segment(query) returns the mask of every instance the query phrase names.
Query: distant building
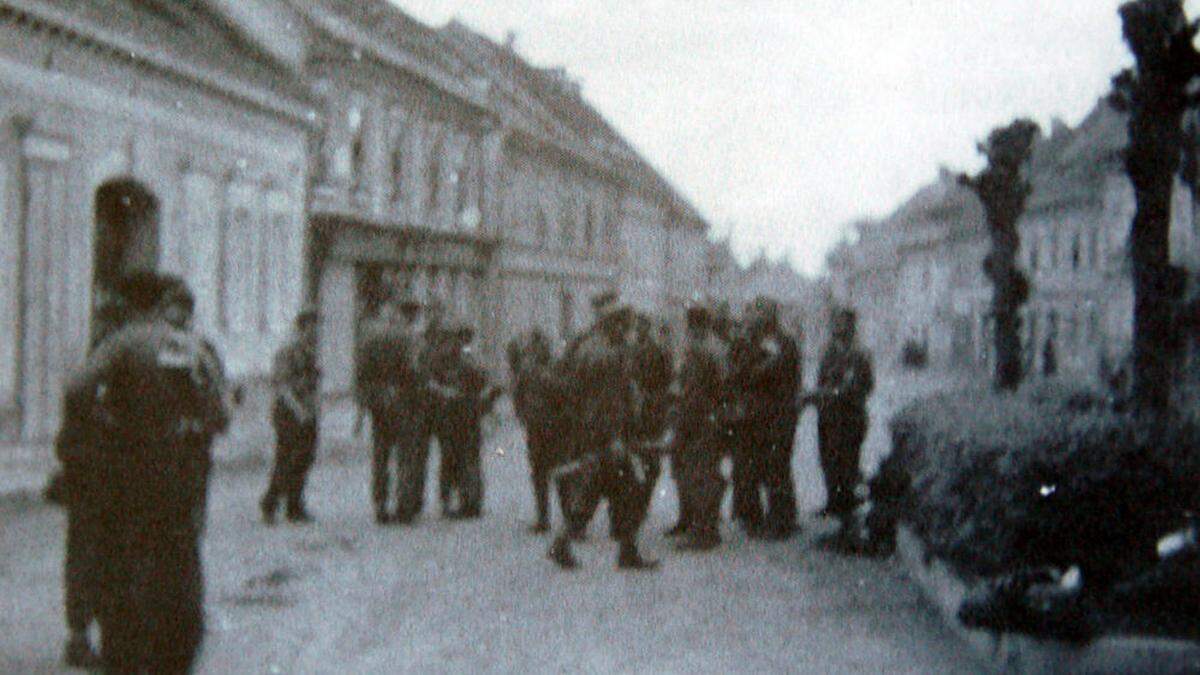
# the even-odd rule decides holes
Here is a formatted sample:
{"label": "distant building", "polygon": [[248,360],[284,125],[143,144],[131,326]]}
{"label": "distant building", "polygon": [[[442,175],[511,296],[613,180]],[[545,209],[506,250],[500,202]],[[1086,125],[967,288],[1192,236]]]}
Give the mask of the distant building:
{"label": "distant building", "polygon": [[824,342],[828,311],[828,290],[822,282],[807,277],[796,271],[786,259],[772,262],[762,254],[747,265],[740,264],[732,252],[729,240],[725,239],[708,245],[706,260],[707,296],[709,304],[727,307],[735,316],[739,315],[749,303],[760,297],[769,297],[780,305],[781,322],[789,333],[803,340],[807,358],[811,358]]}
{"label": "distant building", "polygon": [[68,373],[82,364],[95,328],[94,311],[118,275],[136,269],[162,269],[182,275],[196,291],[198,327],[220,347],[233,376],[254,378],[266,374],[272,351],[284,337],[301,298],[307,173],[306,142],[313,119],[309,97],[290,75],[303,36],[292,29],[294,18],[286,6],[269,0],[229,1],[0,0],[0,427],[0,438],[39,441],[51,438],[59,426],[61,390]]}
{"label": "distant building", "polygon": [[[1089,378],[1120,360],[1130,347],[1132,332],[1132,290],[1126,244],[1135,206],[1133,191],[1123,171],[1121,152],[1126,145],[1126,118],[1101,102],[1075,130],[1060,123],[1037,142],[1027,173],[1034,189],[1020,224],[1021,246],[1018,263],[1032,281],[1032,294],[1021,315],[1025,371],[1035,375],[1049,370]],[[859,307],[879,335],[896,335],[889,345],[880,340],[887,362],[896,363],[905,344],[922,345],[935,367],[990,370],[992,361],[991,286],[980,267],[990,245],[981,203],[948,172],[943,171],[936,182],[920,190],[887,219],[859,228],[858,240],[834,252],[829,261],[832,288],[839,299]],[[1172,259],[1194,271],[1200,268],[1200,242],[1190,190],[1178,184],[1172,216]],[[1047,368],[1047,354],[1052,354],[1053,368]]]}

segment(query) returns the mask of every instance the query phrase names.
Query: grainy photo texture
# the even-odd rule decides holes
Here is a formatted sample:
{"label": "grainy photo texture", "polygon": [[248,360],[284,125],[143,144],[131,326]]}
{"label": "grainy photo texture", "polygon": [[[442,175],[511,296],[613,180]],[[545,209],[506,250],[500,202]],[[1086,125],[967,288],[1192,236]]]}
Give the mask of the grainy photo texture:
{"label": "grainy photo texture", "polygon": [[1200,0],[606,0],[0,0],[0,673],[1197,673],[1200,670]]}

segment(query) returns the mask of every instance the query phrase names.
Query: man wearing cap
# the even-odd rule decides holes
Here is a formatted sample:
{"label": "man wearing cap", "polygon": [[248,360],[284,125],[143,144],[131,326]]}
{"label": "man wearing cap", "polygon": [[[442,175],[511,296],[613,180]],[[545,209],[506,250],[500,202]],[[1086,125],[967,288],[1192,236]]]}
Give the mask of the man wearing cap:
{"label": "man wearing cap", "polygon": [[96,489],[90,504],[97,522],[98,586],[97,613],[101,629],[101,658],[110,672],[188,672],[203,638],[203,591],[200,552],[213,437],[229,422],[221,371],[214,349],[186,327],[191,318],[192,296],[182,281],[146,271],[129,277],[121,287],[135,318],[108,338],[89,359],[83,371],[71,379],[69,391],[94,391],[105,434],[92,447],[85,465],[88,481]]}
{"label": "man wearing cap", "polygon": [[726,385],[727,353],[725,346],[712,331],[713,315],[704,307],[691,307],[687,314],[687,346],[680,375],[681,399],[678,443],[673,462],[680,502],[679,533],[688,537],[677,546],[682,550],[703,551],[711,550],[720,544],[719,524],[724,482],[720,469],[722,454],[720,422],[718,416]]}
{"label": "man wearing cap", "polygon": [[779,539],[789,537],[797,528],[797,507],[792,467],[794,444],[799,412],[799,397],[802,380],[802,362],[797,342],[784,331],[780,322],[778,304],[772,299],[761,297],[755,300],[750,329],[754,343],[762,358],[752,376],[751,418],[765,430],[765,447],[762,477],[766,495],[765,532],[767,538]]}
{"label": "man wearing cap", "polygon": [[656,328],[649,317],[638,313],[635,319],[635,337],[631,349],[631,372],[634,388],[634,406],[631,427],[633,452],[638,455],[645,470],[644,480],[639,481],[639,521],[645,520],[652,502],[654,490],[661,472],[661,453],[667,448],[658,448],[664,439],[671,438],[673,410],[676,401],[670,390],[675,378],[674,360],[669,347],[669,338],[665,324]]}
{"label": "man wearing cap", "polygon": [[[423,376],[419,369],[423,343],[419,321],[422,306],[413,299],[400,300],[396,313],[385,309],[382,320],[364,329],[356,366],[356,398],[371,413],[373,442],[372,495],[377,524],[411,522],[419,512],[423,500],[425,467],[428,449],[421,447],[427,425]],[[391,465],[396,464],[396,510],[388,509],[391,498]]]}
{"label": "man wearing cap", "polygon": [[535,329],[514,339],[508,346],[507,355],[513,382],[513,404],[515,413],[525,430],[527,452],[536,510],[536,520],[530,531],[539,534],[550,530],[550,514],[549,497],[551,472],[561,462],[563,438],[568,428],[564,402],[565,383],[558,376],[549,338],[539,329]]}
{"label": "man wearing cap", "polygon": [[273,467],[268,487],[260,502],[263,520],[269,525],[274,523],[280,499],[284,501],[287,521],[295,523],[311,522],[312,518],[304,503],[303,493],[308,473],[314,461],[318,435],[319,395],[319,373],[316,351],[317,311],[309,305],[297,313],[294,336],[277,352],[274,361],[272,378],[275,391],[272,420],[276,435],[276,448]]}
{"label": "man wearing cap", "polygon": [[[446,331],[443,344],[430,364],[430,387],[435,400],[435,427],[442,455],[439,479],[443,486],[443,512],[451,518],[477,518],[482,514],[483,482],[481,465],[482,419],[491,410],[501,390],[490,386],[485,371],[472,361],[471,344],[474,339],[474,329],[464,323]],[[450,502],[456,496],[458,501],[458,508],[452,508]]]}
{"label": "man wearing cap", "polygon": [[627,308],[607,309],[598,322],[596,329],[579,343],[564,364],[564,377],[575,386],[568,406],[575,410],[569,442],[571,462],[559,469],[559,490],[564,491],[566,523],[555,538],[548,555],[559,566],[570,570],[578,565],[571,551],[572,524],[579,522],[581,513],[595,503],[595,495],[608,500],[613,523],[612,535],[619,543],[618,568],[632,570],[654,569],[658,563],[643,559],[638,550],[636,538],[640,522],[639,484],[643,482],[638,458],[630,451],[631,435],[630,423],[633,413],[633,384],[630,376],[627,340],[634,314]]}
{"label": "man wearing cap", "polygon": [[867,401],[875,385],[870,356],[856,341],[856,318],[852,309],[838,308],[833,311],[830,340],[821,360],[818,376],[818,389],[806,395],[803,401],[817,406],[819,457],[827,493],[826,511],[839,520],[841,526],[834,538],[834,543],[844,543],[852,533],[853,514],[859,502],[854,490],[861,480],[860,471],[861,448],[868,428]]}

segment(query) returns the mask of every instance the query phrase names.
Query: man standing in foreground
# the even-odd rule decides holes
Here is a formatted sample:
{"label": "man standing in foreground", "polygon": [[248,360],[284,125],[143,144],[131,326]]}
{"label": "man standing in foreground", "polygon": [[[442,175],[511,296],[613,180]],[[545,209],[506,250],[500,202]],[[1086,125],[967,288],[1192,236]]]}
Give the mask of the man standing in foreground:
{"label": "man standing in foreground", "polygon": [[108,431],[91,449],[86,480],[95,487],[94,502],[99,563],[98,615],[102,639],[102,658],[108,672],[189,673],[203,639],[203,587],[200,552],[213,438],[229,423],[221,368],[211,347],[186,327],[191,317],[192,297],[180,280],[151,273],[138,273],[124,285],[124,293],[136,318],[105,341],[70,385],[70,391],[93,392]]}
{"label": "man standing in foreground", "polygon": [[831,338],[821,361],[818,377],[818,389],[805,397],[805,401],[816,405],[818,413],[818,433],[819,457],[827,493],[826,511],[840,521],[840,527],[834,541],[844,542],[853,532],[853,514],[858,504],[855,489],[861,480],[860,471],[861,448],[868,428],[867,401],[874,387],[874,380],[870,357],[856,342],[856,318],[852,310],[841,308],[834,310],[831,322]]}
{"label": "man standing in foreground", "polygon": [[278,351],[274,360],[273,379],[275,390],[272,419],[276,435],[276,449],[273,468],[268,488],[260,503],[263,520],[269,525],[274,523],[280,499],[284,499],[287,521],[295,523],[311,522],[312,518],[305,506],[303,492],[308,473],[314,461],[318,436],[319,394],[319,373],[316,354],[317,313],[312,307],[305,307],[296,316],[294,337]]}
{"label": "man standing in foreground", "polygon": [[629,372],[627,337],[632,327],[633,313],[627,307],[607,310],[598,321],[597,329],[582,339],[564,365],[566,380],[574,383],[575,391],[570,405],[577,412],[571,435],[572,461],[560,469],[559,486],[566,508],[566,523],[557,535],[547,555],[563,569],[573,569],[578,565],[571,551],[571,524],[580,522],[582,513],[594,507],[598,497],[609,500],[613,538],[619,543],[618,568],[630,570],[654,569],[658,563],[643,559],[638,550],[636,539],[641,517],[640,487],[646,478],[639,459],[630,449],[630,425],[633,415],[633,385]]}

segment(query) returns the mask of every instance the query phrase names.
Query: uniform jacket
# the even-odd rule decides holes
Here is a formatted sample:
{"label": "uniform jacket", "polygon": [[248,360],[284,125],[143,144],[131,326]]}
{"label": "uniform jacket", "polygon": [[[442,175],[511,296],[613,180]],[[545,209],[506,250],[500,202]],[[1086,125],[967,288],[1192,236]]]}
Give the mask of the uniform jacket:
{"label": "uniform jacket", "polygon": [[866,402],[874,387],[874,378],[870,358],[865,351],[856,345],[830,345],[823,354],[818,375],[818,386],[824,394],[818,401],[818,407],[821,412],[836,412],[840,414],[852,412],[866,413]]}
{"label": "uniform jacket", "polygon": [[282,399],[285,392],[289,392],[300,405],[306,417],[310,420],[317,418],[320,374],[315,350],[311,345],[307,345],[297,338],[293,338],[276,352],[273,363],[272,382],[276,389],[276,406],[283,406]]}
{"label": "uniform jacket", "polygon": [[425,351],[423,338],[418,330],[386,324],[374,324],[364,328],[357,355],[356,372],[356,398],[361,405],[379,416],[417,408],[424,397],[424,376],[421,361]]}

